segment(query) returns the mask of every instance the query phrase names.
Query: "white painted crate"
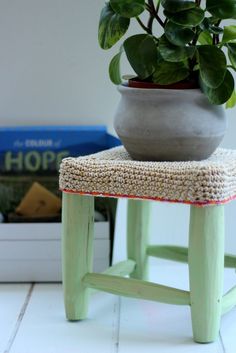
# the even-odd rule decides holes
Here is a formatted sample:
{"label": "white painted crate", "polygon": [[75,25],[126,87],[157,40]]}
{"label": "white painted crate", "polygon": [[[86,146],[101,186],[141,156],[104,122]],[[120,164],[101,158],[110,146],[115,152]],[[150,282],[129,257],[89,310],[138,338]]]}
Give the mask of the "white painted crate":
{"label": "white painted crate", "polygon": [[[11,224],[0,224],[0,282],[56,282],[61,281],[61,223],[13,223]],[[109,233],[109,222],[95,222],[95,229],[94,252],[94,271],[99,272],[105,270],[109,265],[110,244]]]}

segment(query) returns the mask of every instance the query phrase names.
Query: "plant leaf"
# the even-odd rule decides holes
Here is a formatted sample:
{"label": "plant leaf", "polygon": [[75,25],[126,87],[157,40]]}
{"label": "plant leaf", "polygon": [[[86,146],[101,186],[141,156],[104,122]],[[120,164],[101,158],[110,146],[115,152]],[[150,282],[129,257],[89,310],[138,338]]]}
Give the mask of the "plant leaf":
{"label": "plant leaf", "polygon": [[203,81],[208,87],[215,88],[219,86],[223,81],[225,76],[227,63],[226,58],[223,52],[218,47],[210,45],[202,45],[197,48],[198,52],[198,57],[200,72],[201,77]]}
{"label": "plant leaf", "polygon": [[165,61],[174,62],[180,62],[185,60],[191,57],[193,57],[195,51],[195,47],[186,47],[188,46],[182,47],[171,44],[166,38],[164,34],[160,39],[158,48],[162,57]]}
{"label": "plant leaf", "polygon": [[200,86],[204,94],[208,97],[209,101],[213,104],[220,105],[228,101],[230,98],[233,92],[234,88],[234,79],[231,73],[227,70],[223,81],[219,87],[215,88],[216,89],[208,87],[200,78]]}
{"label": "plant leaf", "polygon": [[98,38],[99,43],[102,49],[109,49],[115,44],[119,41],[119,40],[126,32],[129,26],[130,22],[130,20],[119,15],[115,13],[109,4],[106,4],[104,8],[102,10],[99,23]]}
{"label": "plant leaf", "polygon": [[235,25],[231,25],[229,26],[225,26],[224,28],[224,32],[222,40],[223,43],[234,41],[236,40],[236,27]]}
{"label": "plant leaf", "polygon": [[113,57],[110,63],[109,68],[109,75],[111,80],[114,84],[118,85],[122,83],[122,80],[120,72],[120,61],[122,53],[122,49],[120,52]]}
{"label": "plant leaf", "polygon": [[202,45],[212,45],[212,42],[213,40],[209,32],[205,31],[201,32],[201,33],[198,38],[198,42]]}
{"label": "plant leaf", "polygon": [[196,6],[195,2],[186,0],[162,0],[161,3],[164,9],[172,13],[174,13],[186,10],[193,8],[197,7]]}
{"label": "plant leaf", "polygon": [[234,68],[236,69],[236,43],[228,43],[227,45],[228,51],[228,55],[231,63]]}
{"label": "plant leaf", "polygon": [[136,77],[136,75],[126,74],[127,75],[123,75],[122,78],[123,79],[127,81]]}
{"label": "plant leaf", "polygon": [[192,29],[181,26],[174,23],[170,21],[169,20],[165,27],[165,34],[168,40],[173,44],[179,46],[184,46],[190,42],[194,37],[195,36],[195,32]]}
{"label": "plant leaf", "polygon": [[139,15],[145,10],[145,0],[110,0],[110,4],[114,11],[120,15],[127,18],[137,17]]}
{"label": "plant leaf", "polygon": [[162,85],[166,85],[182,81],[183,80],[189,76],[189,70],[186,65],[182,62],[174,63],[173,62],[159,61],[157,65],[156,71],[154,72],[153,76],[153,80],[154,82]]}
{"label": "plant leaf", "polygon": [[236,14],[236,4],[235,0],[206,0],[206,9],[214,16],[220,19],[233,18]]}
{"label": "plant leaf", "polygon": [[224,30],[220,27],[214,24],[214,19],[211,17],[206,17],[202,22],[200,25],[201,30],[204,31],[208,31],[210,33],[215,34],[219,34],[223,33]]}
{"label": "plant leaf", "polygon": [[164,11],[165,16],[173,22],[180,25],[187,27],[191,27],[189,28],[195,27],[201,23],[204,19],[204,16],[205,14],[203,10],[199,8],[191,8],[191,9],[179,12],[180,13],[173,13],[166,11]]}
{"label": "plant leaf", "polygon": [[208,31],[210,26],[210,18],[206,18],[206,16],[199,26],[202,31]]}
{"label": "plant leaf", "polygon": [[212,24],[209,28],[209,32],[213,34],[218,34],[216,35],[223,33],[224,30],[220,27],[213,25]]}
{"label": "plant leaf", "polygon": [[158,58],[157,51],[157,47],[152,35],[142,34],[132,36],[125,40],[124,44],[124,48],[129,62],[132,67],[139,77],[139,78],[144,79],[152,75],[155,70]]}
{"label": "plant leaf", "polygon": [[227,102],[226,103],[226,109],[231,108],[233,108],[236,104],[236,92],[234,89],[233,92],[231,96]]}

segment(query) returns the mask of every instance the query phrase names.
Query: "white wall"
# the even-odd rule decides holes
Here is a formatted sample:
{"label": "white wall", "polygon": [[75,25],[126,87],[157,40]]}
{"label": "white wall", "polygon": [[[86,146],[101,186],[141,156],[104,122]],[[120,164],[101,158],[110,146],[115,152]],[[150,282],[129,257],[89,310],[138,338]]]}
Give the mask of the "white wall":
{"label": "white wall", "polygon": [[119,96],[114,86],[110,83],[107,72],[109,60],[114,52],[105,52],[100,49],[97,42],[97,30],[100,11],[104,3],[104,0],[5,0],[0,0],[0,124],[12,125],[17,124],[54,124],[69,123],[87,124],[103,123],[112,126],[112,117]]}
{"label": "white wall", "polygon": [[[119,96],[115,88],[109,81],[107,71],[109,62],[116,49],[106,53],[100,49],[97,42],[97,28],[100,10],[106,0],[0,0],[0,125],[31,124],[107,124],[112,130],[112,118]],[[188,207],[179,205],[157,204],[153,209],[154,216],[152,226],[152,232],[154,240],[162,243],[187,243],[188,217]],[[236,216],[236,201],[226,207],[227,233],[227,249],[236,253]],[[236,148],[236,109],[228,111],[229,119],[229,127],[223,145],[230,148]],[[134,26],[132,32],[137,31]]]}

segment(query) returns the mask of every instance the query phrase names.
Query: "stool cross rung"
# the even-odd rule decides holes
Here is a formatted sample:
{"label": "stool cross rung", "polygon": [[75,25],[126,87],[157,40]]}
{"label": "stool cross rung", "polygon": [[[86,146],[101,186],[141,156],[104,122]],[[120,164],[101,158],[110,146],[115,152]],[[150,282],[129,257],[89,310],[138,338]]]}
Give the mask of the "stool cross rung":
{"label": "stool cross rung", "polygon": [[190,305],[190,295],[188,291],[186,291],[157,284],[150,282],[140,280],[128,278],[123,278],[116,276],[104,274],[92,273],[88,273],[83,277],[82,282],[86,287],[111,293],[117,295],[154,301],[171,304],[180,305]]}
{"label": "stool cross rung", "polygon": [[188,262],[188,249],[184,247],[172,246],[168,246],[164,245],[162,246],[154,245],[150,245],[148,246],[147,247],[147,255],[150,256],[180,262]]}
{"label": "stool cross rung", "polygon": [[[156,245],[151,245],[147,246],[147,254],[148,256],[160,258],[179,262],[186,263],[188,262],[188,248],[184,247],[177,246],[161,245],[162,246]],[[236,256],[231,254],[225,254],[224,259],[224,266],[227,268],[236,268]]]}
{"label": "stool cross rung", "polygon": [[222,301],[222,315],[223,315],[229,311],[234,307],[235,307],[236,303],[236,286],[235,286],[231,289],[223,296]]}
{"label": "stool cross rung", "polygon": [[117,276],[122,276],[120,277],[126,276],[130,274],[134,271],[136,264],[136,262],[132,260],[127,260],[118,263],[110,267],[101,274],[103,274]]}

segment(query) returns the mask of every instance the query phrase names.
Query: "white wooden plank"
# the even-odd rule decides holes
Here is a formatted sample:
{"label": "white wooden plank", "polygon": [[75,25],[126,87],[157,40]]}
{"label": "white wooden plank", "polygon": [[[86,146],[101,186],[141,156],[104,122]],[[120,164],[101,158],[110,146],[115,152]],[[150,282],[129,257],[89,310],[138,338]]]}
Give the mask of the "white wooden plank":
{"label": "white wooden plank", "polygon": [[[61,282],[62,276],[61,261],[51,260],[48,259],[43,261],[41,260],[30,261],[26,260],[10,261],[0,261],[0,281],[5,282]],[[99,272],[106,270],[109,266],[109,258],[107,253],[103,258],[94,258],[94,271]]]}
{"label": "white wooden plank", "polygon": [[[20,241],[0,241],[0,260],[15,260],[26,260],[30,261],[39,260],[45,261],[46,260],[61,260],[61,241],[49,241]],[[96,258],[104,258],[104,256],[108,256],[110,248],[110,243],[108,239],[94,239],[94,254]]]}
{"label": "white wooden plank", "polygon": [[20,320],[21,309],[23,308],[28,293],[31,285],[23,284],[20,285],[16,284],[1,284],[0,287],[0,348],[0,353],[6,352],[8,346],[10,345],[14,335],[15,330],[18,324],[18,320]]}
{"label": "white wooden plank", "polygon": [[[122,298],[121,301],[120,327],[119,353],[139,353],[147,351],[150,353],[154,352],[169,353],[186,353],[224,353],[220,339],[216,343],[204,345],[197,344],[192,341],[192,335],[190,311],[189,307],[182,307],[171,305],[167,305],[141,300]],[[167,266],[163,267],[157,266],[152,266],[151,280],[164,284],[169,285],[188,290],[188,277],[187,266],[178,265],[176,266]]]}
{"label": "white wooden plank", "polygon": [[[0,241],[0,282],[43,282],[52,281],[54,282],[61,281],[61,244],[60,240],[49,240],[39,241],[22,240],[16,241],[10,240],[12,241]],[[109,265],[110,243],[109,239],[104,239],[100,238],[94,240],[94,271],[99,272],[104,271]]]}
{"label": "white wooden plank", "polygon": [[[42,240],[59,240],[61,237],[61,223],[0,223],[0,241],[5,240],[11,241],[18,240],[35,240],[33,241]],[[95,234],[95,239],[109,239],[109,222],[95,222],[94,232]]]}
{"label": "white wooden plank", "polygon": [[98,293],[91,298],[91,301],[88,319],[84,321],[71,323],[65,320],[61,285],[45,285],[41,284],[35,286],[31,299],[12,347],[10,353],[69,353],[95,353],[93,352],[112,353],[116,353],[119,310],[119,298],[105,293]]}

